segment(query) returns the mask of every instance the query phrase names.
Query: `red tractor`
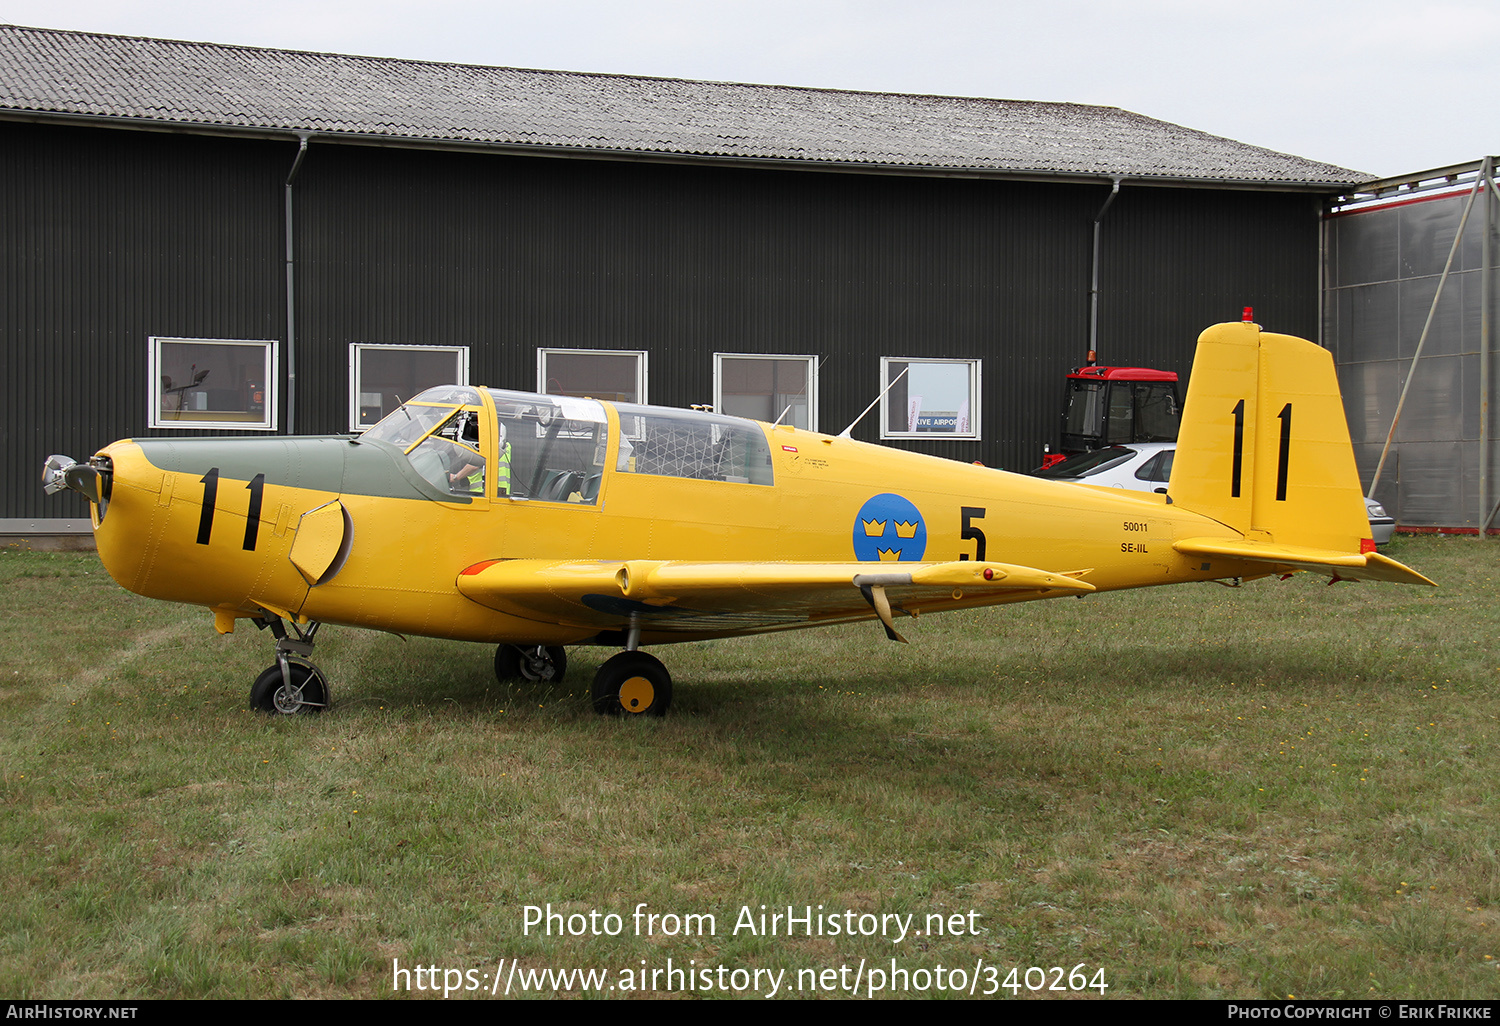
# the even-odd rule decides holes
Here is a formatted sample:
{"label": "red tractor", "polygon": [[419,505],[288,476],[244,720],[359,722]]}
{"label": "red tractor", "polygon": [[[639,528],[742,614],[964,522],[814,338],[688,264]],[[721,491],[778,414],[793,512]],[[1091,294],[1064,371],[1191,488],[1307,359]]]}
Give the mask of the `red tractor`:
{"label": "red tractor", "polygon": [[1111,445],[1138,442],[1175,441],[1178,435],[1181,412],[1177,373],[1143,368],[1092,366],[1077,368],[1066,377],[1059,452],[1045,452],[1042,470],[1075,453],[1090,451]]}

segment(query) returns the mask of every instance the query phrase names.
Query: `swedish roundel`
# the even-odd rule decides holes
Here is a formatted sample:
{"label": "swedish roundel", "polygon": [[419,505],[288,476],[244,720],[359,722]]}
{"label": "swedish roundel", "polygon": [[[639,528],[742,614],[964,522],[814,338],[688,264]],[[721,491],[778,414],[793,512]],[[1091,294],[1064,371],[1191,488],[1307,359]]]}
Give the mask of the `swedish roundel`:
{"label": "swedish roundel", "polygon": [[853,526],[853,551],[858,561],[920,561],[925,553],[927,534],[924,521],[916,506],[904,497],[893,493],[882,493],[867,500],[859,511]]}

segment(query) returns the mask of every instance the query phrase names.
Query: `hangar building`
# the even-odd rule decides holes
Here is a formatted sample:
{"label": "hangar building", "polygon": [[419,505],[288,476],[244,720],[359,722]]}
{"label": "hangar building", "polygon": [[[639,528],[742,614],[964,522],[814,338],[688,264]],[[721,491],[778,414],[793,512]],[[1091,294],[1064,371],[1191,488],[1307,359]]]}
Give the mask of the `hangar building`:
{"label": "hangar building", "polygon": [[1056,435],[1062,376],[1096,347],[1101,361],[1187,372],[1198,331],[1251,305],[1267,328],[1316,338],[1320,325],[1320,218],[1324,199],[1367,176],[1103,106],[827,90],[467,66],[0,26],[0,328],[8,369],[0,463],[0,534],[88,528],[79,496],[42,496],[39,464],[52,451],[85,457],[113,438],[184,433],[357,431],[427,384],[446,380],[718,409],[837,433],[905,369],[908,374],[854,436],[1024,471]]}

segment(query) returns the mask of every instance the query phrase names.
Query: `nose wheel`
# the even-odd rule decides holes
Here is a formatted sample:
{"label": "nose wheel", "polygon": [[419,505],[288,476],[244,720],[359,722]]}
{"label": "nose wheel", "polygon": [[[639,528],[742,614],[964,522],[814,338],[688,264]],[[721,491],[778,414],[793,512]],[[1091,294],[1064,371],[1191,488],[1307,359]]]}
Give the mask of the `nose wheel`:
{"label": "nose wheel", "polygon": [[597,713],[609,715],[664,717],[672,701],[672,682],[666,667],[655,657],[641,651],[626,651],[616,654],[599,667],[592,686],[592,701]]}
{"label": "nose wheel", "polygon": [[330,689],[326,678],[320,669],[307,659],[312,650],[319,623],[311,622],[304,628],[293,622],[292,627],[295,637],[289,637],[280,617],[256,618],[257,626],[263,629],[269,628],[277,639],[276,662],[259,675],[251,688],[249,705],[251,709],[271,715],[300,715],[320,712],[330,705]]}
{"label": "nose wheel", "polygon": [[280,662],[266,669],[257,679],[251,689],[250,709],[273,715],[296,715],[320,712],[329,705],[329,689],[326,679],[317,667],[309,663],[288,659],[284,670]]}

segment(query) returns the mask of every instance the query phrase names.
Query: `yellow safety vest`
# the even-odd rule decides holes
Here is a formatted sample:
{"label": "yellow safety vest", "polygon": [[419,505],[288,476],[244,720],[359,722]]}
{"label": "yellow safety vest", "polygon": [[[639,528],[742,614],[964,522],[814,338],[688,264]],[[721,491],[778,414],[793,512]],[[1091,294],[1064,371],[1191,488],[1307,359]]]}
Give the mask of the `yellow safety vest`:
{"label": "yellow safety vest", "polygon": [[512,453],[511,444],[507,441],[503,446],[499,455],[496,479],[498,495],[509,495],[511,488],[511,459]]}

